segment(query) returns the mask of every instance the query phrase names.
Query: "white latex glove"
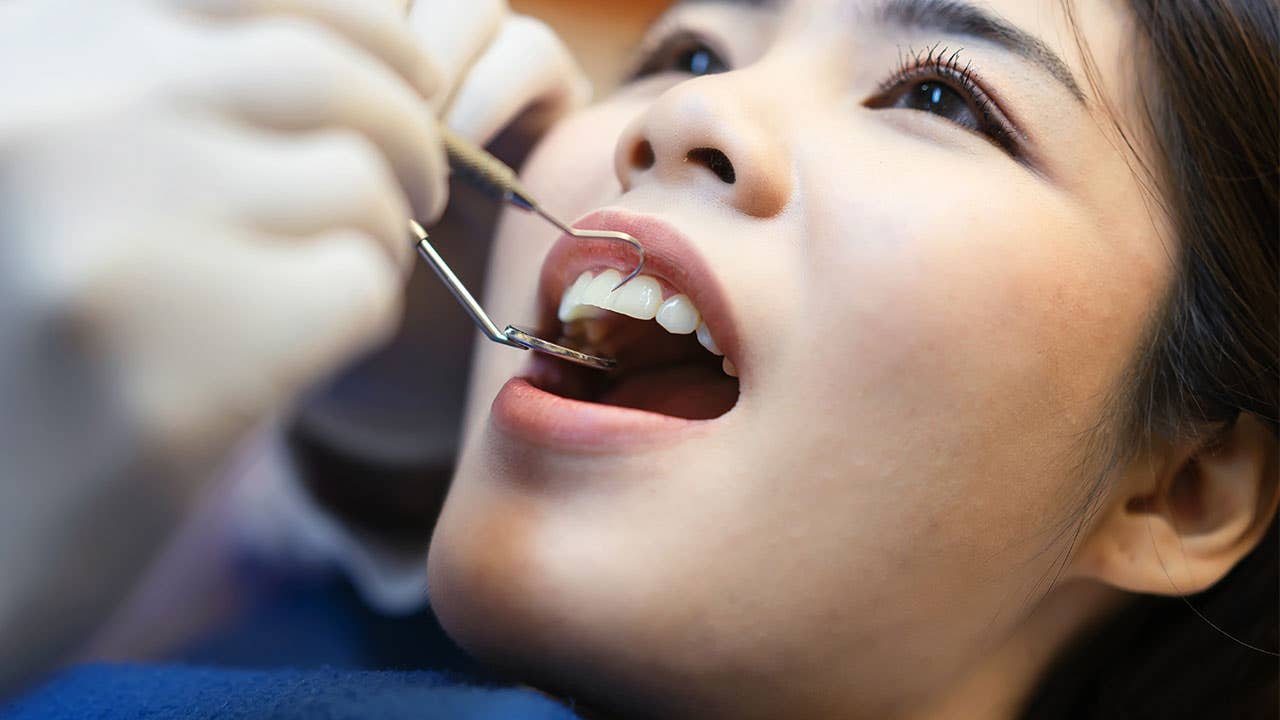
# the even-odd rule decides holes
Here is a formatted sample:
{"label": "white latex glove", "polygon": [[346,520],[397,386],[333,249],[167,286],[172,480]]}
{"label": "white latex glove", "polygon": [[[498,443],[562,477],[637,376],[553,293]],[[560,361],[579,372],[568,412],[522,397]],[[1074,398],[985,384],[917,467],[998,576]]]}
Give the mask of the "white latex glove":
{"label": "white latex glove", "polygon": [[[539,130],[589,99],[590,85],[560,39],[541,21],[509,12],[502,0],[473,0],[465,3],[446,0],[414,0],[410,10],[410,24],[424,52],[430,57],[441,86],[431,102],[450,127],[481,145],[515,123],[521,124],[521,139],[532,141]],[[262,456],[249,463],[237,481],[236,511],[242,541],[249,550],[277,561],[296,563],[334,563],[345,571],[370,605],[386,613],[412,612],[426,604],[426,547],[414,549],[392,547],[329,516],[309,496],[277,442],[258,445]]]}
{"label": "white latex glove", "polygon": [[544,22],[508,11],[506,0],[413,0],[409,12],[410,27],[438,74],[439,87],[430,102],[444,122],[464,136],[483,145],[514,122],[530,119],[528,111],[536,107],[537,130],[589,101],[592,87],[564,44]]}
{"label": "white latex glove", "polygon": [[438,83],[405,20],[404,0],[11,0],[0,3],[0,649],[0,668],[22,669],[8,654],[38,666],[110,604],[164,527],[166,514],[191,494],[182,480],[195,479],[247,426],[286,403],[299,389],[389,333],[398,319],[401,283],[410,259],[405,218],[435,219],[445,204],[447,167],[424,96]]}
{"label": "white latex glove", "polygon": [[299,388],[391,331],[398,316],[400,278],[410,259],[405,227],[411,204],[417,217],[434,220],[445,204],[447,167],[422,95],[409,83],[434,84],[392,0],[130,0],[98,4],[65,0],[21,0],[6,7],[0,45],[12,60],[0,64],[0,93],[6,105],[0,129],[6,244],[3,266],[6,301],[30,306],[53,326],[74,327],[79,351],[111,373],[133,418],[162,453],[220,450],[250,422],[292,397]]}

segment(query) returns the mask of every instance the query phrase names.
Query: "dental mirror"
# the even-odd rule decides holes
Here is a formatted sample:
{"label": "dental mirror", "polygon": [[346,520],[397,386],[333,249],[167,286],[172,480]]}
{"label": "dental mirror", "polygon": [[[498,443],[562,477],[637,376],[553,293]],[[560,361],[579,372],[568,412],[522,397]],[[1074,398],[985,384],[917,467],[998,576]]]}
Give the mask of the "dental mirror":
{"label": "dental mirror", "polygon": [[426,231],[415,220],[409,220],[410,228],[417,239],[416,248],[419,254],[433,270],[488,339],[507,346],[540,352],[572,363],[599,370],[609,370],[616,366],[616,360],[591,355],[545,340],[525,330],[508,325],[505,330],[500,330],[466,288],[430,243]]}

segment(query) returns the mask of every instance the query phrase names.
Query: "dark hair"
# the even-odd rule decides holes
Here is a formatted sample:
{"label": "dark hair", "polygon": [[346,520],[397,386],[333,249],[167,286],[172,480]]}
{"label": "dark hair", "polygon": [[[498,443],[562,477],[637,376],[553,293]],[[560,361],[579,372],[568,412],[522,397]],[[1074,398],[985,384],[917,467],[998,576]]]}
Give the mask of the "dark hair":
{"label": "dark hair", "polygon": [[[1176,275],[1118,400],[1112,431],[1117,454],[1130,453],[1153,438],[1206,439],[1251,413],[1277,434],[1278,400],[1278,246],[1280,242],[1280,16],[1274,0],[1129,0],[1136,31],[1140,102],[1155,157],[1137,158],[1137,166],[1172,225]],[[1112,718],[1276,718],[1280,711],[1280,659],[1272,655],[1280,644],[1280,564],[1278,524],[1273,516],[1260,543],[1228,576],[1207,591],[1188,598],[1142,596],[1080,637],[1050,666],[1022,714],[1029,720]]]}

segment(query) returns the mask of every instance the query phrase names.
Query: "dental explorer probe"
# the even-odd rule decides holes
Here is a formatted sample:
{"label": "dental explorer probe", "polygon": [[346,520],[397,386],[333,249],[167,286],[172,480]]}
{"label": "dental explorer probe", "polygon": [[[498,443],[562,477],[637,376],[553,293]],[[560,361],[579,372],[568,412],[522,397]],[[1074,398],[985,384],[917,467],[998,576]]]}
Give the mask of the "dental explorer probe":
{"label": "dental explorer probe", "polygon": [[628,233],[606,230],[581,230],[570,227],[542,208],[518,179],[514,170],[488,152],[454,132],[442,123],[438,123],[438,127],[452,169],[461,178],[494,199],[536,214],[566,234],[582,238],[603,238],[627,243],[635,249],[639,259],[634,269],[612,289],[616,290],[638,275],[644,267],[645,251],[639,241]]}
{"label": "dental explorer probe", "polygon": [[611,370],[616,364],[615,360],[587,354],[540,338],[525,330],[509,325],[504,330],[500,330],[429,242],[427,234],[420,224],[411,219],[408,223],[417,240],[416,249],[489,340],[515,348],[535,350],[569,362],[600,370]]}

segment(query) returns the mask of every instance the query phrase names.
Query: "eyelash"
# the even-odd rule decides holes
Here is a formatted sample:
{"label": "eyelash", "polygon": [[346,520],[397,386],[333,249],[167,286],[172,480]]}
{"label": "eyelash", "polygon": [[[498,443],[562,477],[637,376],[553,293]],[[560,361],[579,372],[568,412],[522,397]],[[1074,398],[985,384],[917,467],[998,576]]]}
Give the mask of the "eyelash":
{"label": "eyelash", "polygon": [[647,36],[635,54],[628,71],[624,76],[624,82],[630,82],[668,70],[665,66],[678,53],[702,47],[706,48],[723,61],[725,54],[716,48],[715,44],[696,31],[668,21],[665,27],[657,28]]}
{"label": "eyelash", "polygon": [[1021,135],[1002,115],[989,95],[975,79],[971,61],[960,65],[960,49],[953,50],[939,43],[917,51],[909,49],[900,58],[898,67],[892,76],[880,84],[878,95],[866,104],[873,108],[889,107],[903,92],[923,82],[933,81],[945,84],[968,102],[980,121],[980,127],[976,130],[1007,153],[1016,158],[1021,155],[1018,139]]}
{"label": "eyelash", "polygon": [[[907,92],[925,82],[939,82],[959,95],[969,106],[978,121],[976,128],[952,121],[963,129],[979,134],[1016,160],[1021,161],[1024,154],[1020,140],[1024,136],[1003,115],[975,77],[971,62],[960,65],[960,49],[953,50],[938,43],[917,51],[910,49],[900,55],[898,66],[891,76],[880,84],[876,96],[867,101],[866,106],[875,109],[890,108]],[[669,70],[668,66],[677,55],[703,46],[719,59],[723,54],[699,32],[672,23],[667,27],[656,28],[645,40],[632,63],[632,70],[626,74],[626,83]]]}

